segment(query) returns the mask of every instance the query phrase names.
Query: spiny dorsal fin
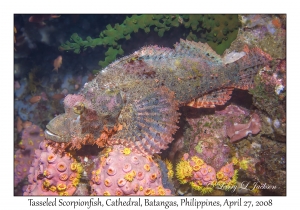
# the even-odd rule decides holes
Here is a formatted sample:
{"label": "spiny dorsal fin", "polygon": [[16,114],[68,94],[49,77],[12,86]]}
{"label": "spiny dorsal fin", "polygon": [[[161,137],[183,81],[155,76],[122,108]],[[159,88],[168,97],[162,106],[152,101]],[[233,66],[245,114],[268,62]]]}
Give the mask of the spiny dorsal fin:
{"label": "spiny dorsal fin", "polygon": [[217,64],[222,64],[222,59],[220,55],[219,55],[206,43],[197,42],[180,39],[180,43],[177,43],[173,46],[175,46],[175,50],[178,54],[179,51],[185,51],[182,53],[187,54],[196,54],[198,58],[199,57],[203,59],[208,60]]}

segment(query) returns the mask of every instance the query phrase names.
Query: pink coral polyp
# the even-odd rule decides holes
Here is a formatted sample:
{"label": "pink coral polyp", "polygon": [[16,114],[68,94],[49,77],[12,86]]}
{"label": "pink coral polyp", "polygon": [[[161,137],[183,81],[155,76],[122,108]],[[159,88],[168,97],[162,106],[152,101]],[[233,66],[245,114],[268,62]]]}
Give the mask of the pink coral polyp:
{"label": "pink coral polyp", "polygon": [[137,157],[136,156],[132,156],[131,158],[131,162],[136,165],[139,164],[139,161]]}
{"label": "pink coral polyp", "polygon": [[99,176],[95,175],[97,176],[93,176],[92,179],[92,180],[95,184],[100,185],[101,184],[101,180]]}
{"label": "pink coral polyp", "polygon": [[76,173],[71,173],[71,174],[69,178],[70,181],[73,181],[76,177],[77,179],[77,177]]}
{"label": "pink coral polyp", "polygon": [[111,167],[110,166],[107,170],[107,174],[111,176],[115,175],[117,171],[115,168]]}
{"label": "pink coral polyp", "polygon": [[126,173],[130,171],[131,171],[132,167],[131,168],[131,164],[127,163],[123,166],[122,170]]}
{"label": "pink coral polyp", "polygon": [[33,190],[34,192],[34,190],[37,186],[37,184],[35,183],[31,184],[33,185],[28,185],[27,190],[26,188],[26,192],[31,193]]}
{"label": "pink coral polyp", "polygon": [[107,178],[108,179],[105,179],[104,183],[106,187],[110,187],[112,184],[111,180]]}
{"label": "pink coral polyp", "polygon": [[119,161],[122,161],[120,162],[124,161],[125,157],[123,156],[119,156]]}
{"label": "pink coral polyp", "polygon": [[54,163],[57,158],[57,155],[55,154],[50,154],[47,159],[48,163]]}
{"label": "pink coral polyp", "polygon": [[113,158],[109,157],[106,159],[106,164],[109,165],[111,164],[113,160],[111,159]]}
{"label": "pink coral polyp", "polygon": [[203,179],[206,183],[207,182],[211,180],[211,176],[209,174],[205,176],[204,175]]}
{"label": "pink coral polyp", "polygon": [[[111,195],[144,195],[144,191],[149,188],[151,195],[156,195],[160,193],[156,190],[159,185],[163,192],[165,192],[162,186],[161,174],[160,169],[157,163],[149,156],[148,158],[144,155],[139,153],[134,150],[131,150],[130,153],[125,151],[124,147],[119,145],[114,145],[112,151],[108,155],[107,159],[111,158],[112,162],[105,164],[105,159],[102,159],[98,166],[92,173],[92,178],[90,183],[92,191],[92,195],[102,195],[107,192]],[[117,169],[115,175],[111,176],[106,172],[111,168]],[[96,176],[101,178],[103,184],[97,184],[95,178]],[[124,161],[120,161],[120,157],[124,157]],[[109,179],[109,182],[106,180]]]}
{"label": "pink coral polyp", "polygon": [[115,194],[117,196],[122,196],[123,194],[122,190],[118,188],[117,187]]}
{"label": "pink coral polyp", "polygon": [[157,175],[158,174],[155,173],[151,174],[149,178],[150,182],[152,182],[152,183],[156,181],[157,177]]}
{"label": "pink coral polyp", "polygon": [[139,171],[138,173],[137,171],[136,179],[140,180],[144,179],[145,174],[141,171]]}
{"label": "pink coral polyp", "polygon": [[201,174],[203,175],[207,175],[208,173],[208,168],[206,167],[202,167],[200,170]]}
{"label": "pink coral polyp", "polygon": [[127,195],[129,195],[133,193],[134,192],[131,186],[131,184],[132,183],[128,182],[121,188],[123,192]]}
{"label": "pink coral polyp", "polygon": [[68,174],[66,173],[62,173],[59,175],[59,179],[63,181],[66,181],[68,178]]}
{"label": "pink coral polyp", "polygon": [[[48,196],[67,195],[72,195],[75,191],[77,185],[79,181],[80,175],[78,171],[75,172],[71,170],[71,166],[75,164],[75,161],[69,153],[61,154],[54,154],[55,149],[50,145],[49,146],[47,141],[43,141],[40,145],[40,149],[35,150],[35,156],[32,162],[32,166],[29,171],[28,180],[29,183],[27,188],[23,195],[44,195]],[[52,161],[56,159],[54,163]]]}
{"label": "pink coral polyp", "polygon": [[58,163],[56,167],[59,172],[63,172],[67,170],[67,166],[66,163],[65,163],[61,161],[61,162]]}
{"label": "pink coral polyp", "polygon": [[48,168],[50,169],[46,169],[43,174],[46,178],[50,179],[53,178],[53,177],[55,173],[56,172],[52,169],[54,168]]}
{"label": "pink coral polyp", "polygon": [[124,178],[120,178],[117,183],[119,187],[123,187],[127,182]]}

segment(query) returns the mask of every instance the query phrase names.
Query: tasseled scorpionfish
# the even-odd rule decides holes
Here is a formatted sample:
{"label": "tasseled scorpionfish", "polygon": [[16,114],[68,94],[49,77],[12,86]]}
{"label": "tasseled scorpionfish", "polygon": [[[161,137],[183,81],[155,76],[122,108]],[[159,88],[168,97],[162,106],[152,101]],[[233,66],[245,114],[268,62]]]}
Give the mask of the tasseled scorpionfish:
{"label": "tasseled scorpionfish", "polygon": [[152,46],[144,47],[130,55],[117,60],[105,68],[91,81],[85,84],[82,90],[76,95],[67,95],[64,100],[65,113],[57,116],[50,121],[45,132],[46,138],[57,142],[63,142],[73,148],[80,149],[83,144],[96,144],[100,147],[117,144],[121,144],[137,152],[151,155],[167,148],[169,143],[173,140],[172,136],[178,128],[177,124],[180,115],[178,111],[180,106],[190,106],[198,108],[203,107],[212,108],[216,105],[222,105],[230,99],[233,88],[247,89],[253,85],[253,79],[257,72],[271,60],[271,56],[258,48],[248,49],[242,57],[231,63],[226,62],[224,57],[219,56],[206,44],[181,40],[180,43],[176,43],[174,49]]}

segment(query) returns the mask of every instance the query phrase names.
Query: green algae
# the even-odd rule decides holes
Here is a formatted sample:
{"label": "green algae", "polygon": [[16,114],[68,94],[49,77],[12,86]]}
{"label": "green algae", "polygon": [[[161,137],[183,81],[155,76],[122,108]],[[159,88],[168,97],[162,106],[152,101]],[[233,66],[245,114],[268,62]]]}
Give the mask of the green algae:
{"label": "green algae", "polygon": [[[130,17],[126,17],[122,24],[116,24],[113,26],[109,24],[107,25],[105,30],[100,33],[98,38],[93,38],[89,36],[84,40],[76,32],[70,37],[70,41],[67,41],[59,47],[59,50],[64,51],[72,51],[78,54],[90,47],[90,48],[94,48],[98,46],[103,46],[107,49],[104,60],[99,61],[99,65],[104,68],[113,61],[116,60],[117,56],[122,56],[124,52],[120,43],[122,40],[131,40],[131,33],[138,33],[142,31],[147,34],[153,29],[157,33],[159,37],[163,37],[165,33],[173,28],[184,27],[191,30],[186,39],[198,42],[207,42],[218,54],[222,54],[226,49],[230,47],[231,42],[236,38],[240,25],[241,25],[238,19],[238,15],[227,15],[191,14],[183,15],[173,14],[164,15],[162,14],[147,14],[145,15],[133,15]],[[182,38],[184,38],[184,34],[182,34]]]}

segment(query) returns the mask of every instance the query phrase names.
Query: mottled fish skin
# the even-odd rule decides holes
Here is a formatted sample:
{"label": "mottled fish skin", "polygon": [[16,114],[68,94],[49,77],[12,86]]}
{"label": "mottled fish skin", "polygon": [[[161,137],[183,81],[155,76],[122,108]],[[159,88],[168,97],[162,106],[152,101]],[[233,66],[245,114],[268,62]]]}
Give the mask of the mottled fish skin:
{"label": "mottled fish skin", "polygon": [[253,79],[257,72],[271,60],[270,56],[258,48],[253,48],[242,57],[232,63],[227,63],[206,44],[180,40],[173,49],[154,46],[145,47],[112,63],[97,75],[95,79],[85,84],[83,89],[76,95],[69,95],[64,99],[65,113],[56,117],[47,125],[46,138],[58,142],[65,142],[78,149],[84,144],[96,144],[101,147],[116,144],[121,144],[135,151],[151,155],[167,148],[169,143],[173,140],[172,136],[178,128],[177,124],[179,117],[178,106],[213,107],[224,104],[230,97],[231,92],[235,88],[247,89],[253,85]]}

